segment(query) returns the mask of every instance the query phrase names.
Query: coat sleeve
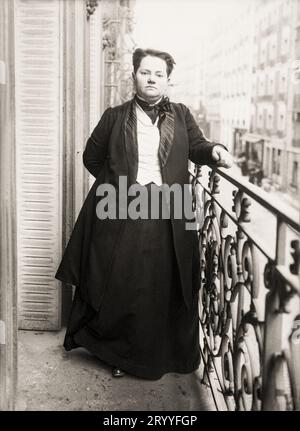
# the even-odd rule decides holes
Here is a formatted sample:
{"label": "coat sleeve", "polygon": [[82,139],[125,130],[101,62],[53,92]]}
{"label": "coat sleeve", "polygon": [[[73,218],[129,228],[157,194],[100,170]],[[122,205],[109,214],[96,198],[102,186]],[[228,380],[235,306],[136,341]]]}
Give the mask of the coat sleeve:
{"label": "coat sleeve", "polygon": [[112,116],[111,114],[112,108],[107,108],[104,112],[100,120],[94,129],[87,141],[85,149],[83,153],[83,163],[87,170],[96,178],[99,174],[107,156],[109,139],[112,127]]}
{"label": "coat sleeve", "polygon": [[215,145],[221,146],[227,150],[227,148],[222,144],[209,141],[206,139],[197,124],[189,109],[183,105],[185,110],[185,120],[189,143],[189,159],[194,163],[203,165],[207,164],[212,165],[216,164],[216,161],[212,159],[212,150]]}

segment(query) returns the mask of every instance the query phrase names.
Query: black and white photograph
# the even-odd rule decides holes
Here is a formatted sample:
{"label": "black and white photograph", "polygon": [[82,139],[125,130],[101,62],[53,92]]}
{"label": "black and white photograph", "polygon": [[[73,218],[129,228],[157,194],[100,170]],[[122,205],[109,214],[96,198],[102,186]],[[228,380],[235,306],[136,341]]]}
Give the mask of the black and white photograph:
{"label": "black and white photograph", "polygon": [[0,0],[0,412],[97,412],[99,426],[128,428],[177,426],[200,427],[200,412],[265,412],[300,411],[300,0]]}

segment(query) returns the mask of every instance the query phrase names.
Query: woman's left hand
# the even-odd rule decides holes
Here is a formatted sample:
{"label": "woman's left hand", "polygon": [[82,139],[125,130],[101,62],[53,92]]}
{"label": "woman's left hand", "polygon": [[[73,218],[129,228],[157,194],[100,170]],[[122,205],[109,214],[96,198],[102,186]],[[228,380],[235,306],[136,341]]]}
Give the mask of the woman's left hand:
{"label": "woman's left hand", "polygon": [[233,164],[233,160],[232,157],[229,152],[219,145],[215,145],[213,148],[212,153],[212,158],[218,163],[216,163],[218,167],[230,168]]}

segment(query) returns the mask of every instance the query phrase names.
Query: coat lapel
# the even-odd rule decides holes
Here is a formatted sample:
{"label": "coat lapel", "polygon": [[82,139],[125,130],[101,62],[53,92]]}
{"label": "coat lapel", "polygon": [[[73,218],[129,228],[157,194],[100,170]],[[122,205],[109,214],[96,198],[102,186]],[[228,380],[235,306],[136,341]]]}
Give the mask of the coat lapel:
{"label": "coat lapel", "polygon": [[174,112],[171,105],[171,112],[165,112],[164,117],[161,122],[160,129],[160,141],[158,153],[162,168],[166,163],[171,150],[172,146],[174,142],[174,129],[175,127]]}
{"label": "coat lapel", "polygon": [[124,133],[125,149],[127,160],[129,183],[131,184],[136,182],[137,175],[138,169],[138,154],[137,131],[137,122],[135,109],[134,104],[134,98],[128,104],[125,114],[124,123],[123,121]]}

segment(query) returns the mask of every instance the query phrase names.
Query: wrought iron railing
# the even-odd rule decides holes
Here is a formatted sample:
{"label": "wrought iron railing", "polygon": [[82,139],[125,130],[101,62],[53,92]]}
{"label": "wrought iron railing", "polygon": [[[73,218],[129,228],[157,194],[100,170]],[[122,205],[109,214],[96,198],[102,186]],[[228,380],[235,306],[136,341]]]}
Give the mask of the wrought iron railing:
{"label": "wrought iron railing", "polygon": [[242,179],[232,176],[228,170],[195,167],[192,176],[193,203],[197,216],[199,239],[201,282],[199,299],[200,335],[203,364],[203,379],[211,385],[218,408],[232,410],[300,410],[300,329],[299,242],[300,230],[298,213],[292,209],[288,211],[283,203],[271,197],[264,191]]}

